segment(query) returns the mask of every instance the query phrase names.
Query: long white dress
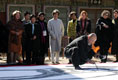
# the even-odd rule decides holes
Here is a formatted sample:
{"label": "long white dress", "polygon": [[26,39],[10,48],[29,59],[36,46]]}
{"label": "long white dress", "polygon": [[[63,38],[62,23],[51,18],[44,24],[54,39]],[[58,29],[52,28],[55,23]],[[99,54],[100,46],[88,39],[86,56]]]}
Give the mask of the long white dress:
{"label": "long white dress", "polygon": [[50,37],[50,43],[51,53],[56,52],[60,52],[61,50],[61,44],[62,36],[64,36],[64,26],[62,20],[58,19],[56,20],[53,18],[49,20],[48,23],[48,29]]}

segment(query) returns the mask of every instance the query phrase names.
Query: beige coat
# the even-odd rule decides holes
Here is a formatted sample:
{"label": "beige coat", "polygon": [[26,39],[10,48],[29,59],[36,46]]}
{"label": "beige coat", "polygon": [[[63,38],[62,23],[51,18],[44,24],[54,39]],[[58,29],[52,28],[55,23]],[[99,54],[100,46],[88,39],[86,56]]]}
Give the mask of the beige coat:
{"label": "beige coat", "polygon": [[61,44],[62,36],[64,36],[64,26],[62,20],[58,19],[56,20],[52,19],[48,21],[48,29],[50,37],[50,48],[52,53],[55,52],[60,52],[61,50]]}

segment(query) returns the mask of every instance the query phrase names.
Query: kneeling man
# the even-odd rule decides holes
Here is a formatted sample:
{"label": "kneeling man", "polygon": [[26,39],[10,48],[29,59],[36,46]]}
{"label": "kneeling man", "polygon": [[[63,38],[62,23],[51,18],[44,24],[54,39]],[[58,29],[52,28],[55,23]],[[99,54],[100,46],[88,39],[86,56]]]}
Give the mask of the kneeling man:
{"label": "kneeling man", "polygon": [[93,50],[91,48],[92,44],[94,44],[94,42],[95,42],[97,38],[95,33],[92,33],[88,35],[84,35],[79,37],[74,40],[69,44],[66,46],[65,51],[65,55],[66,57],[71,59],[72,61],[72,63],[76,70],[77,69],[81,69],[79,65],[81,65],[87,62],[93,63],[95,63],[90,60],[94,54]]}

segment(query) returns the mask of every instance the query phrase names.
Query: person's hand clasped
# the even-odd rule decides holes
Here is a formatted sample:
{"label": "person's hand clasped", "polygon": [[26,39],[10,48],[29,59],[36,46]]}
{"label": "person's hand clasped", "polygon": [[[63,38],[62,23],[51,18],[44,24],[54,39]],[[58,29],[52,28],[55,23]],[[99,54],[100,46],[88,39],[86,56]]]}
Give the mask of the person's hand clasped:
{"label": "person's hand clasped", "polygon": [[34,41],[36,38],[36,36],[34,36],[33,39]]}
{"label": "person's hand clasped", "polygon": [[18,32],[16,32],[16,34],[18,37],[20,33]]}

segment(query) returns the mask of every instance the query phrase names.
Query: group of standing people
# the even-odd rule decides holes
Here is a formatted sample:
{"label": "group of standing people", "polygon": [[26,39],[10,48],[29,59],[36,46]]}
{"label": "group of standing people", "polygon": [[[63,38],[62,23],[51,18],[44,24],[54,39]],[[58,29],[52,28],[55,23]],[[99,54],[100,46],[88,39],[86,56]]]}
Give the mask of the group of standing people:
{"label": "group of standing people", "polygon": [[[12,17],[10,21],[8,22],[6,26],[7,26],[5,30],[8,31],[9,36],[8,37],[8,46],[7,63],[16,63],[16,59],[19,63],[25,62],[23,63],[30,64],[44,64],[45,58],[45,54],[48,53],[48,48],[50,49],[51,55],[51,60],[53,64],[59,64],[59,57],[61,49],[61,40],[64,35],[64,26],[62,20],[58,18],[60,14],[59,10],[55,9],[52,13],[53,18],[48,21],[48,23],[45,22],[45,14],[42,12],[40,12],[37,16],[33,15],[32,15],[28,12],[27,11],[24,15],[24,19],[22,21],[21,18],[21,12],[17,10],[12,13]],[[112,41],[112,49],[111,53],[114,54],[116,54],[116,62],[118,62],[118,37],[118,27],[118,11],[117,9],[113,11],[114,17],[113,21],[110,17],[110,13],[108,10],[104,10],[101,14],[101,17],[97,20],[96,24],[96,28],[95,32],[97,36],[97,40],[94,45],[100,47],[100,56],[101,62],[107,62],[108,50]],[[70,20],[68,23],[67,28],[67,35],[70,43],[75,39],[84,35],[89,35],[91,32],[91,21],[89,17],[88,19],[88,14],[85,10],[81,11],[79,18],[77,20],[77,15],[75,11],[70,12],[69,16]],[[72,63],[72,59],[69,59],[69,63]],[[26,59],[24,58],[25,54],[26,52]],[[94,37],[96,36],[93,33]],[[90,52],[93,52],[91,49]],[[0,21],[0,25],[2,25],[1,23]],[[22,58],[20,57],[22,54]],[[90,42],[91,43],[92,39]],[[56,60],[55,58],[56,56]]]}
{"label": "group of standing people", "polygon": [[[21,20],[20,15],[21,15],[20,11],[17,11],[17,10],[13,12],[12,16],[13,16],[11,20],[7,23],[7,27],[9,31],[8,49],[7,59],[7,63],[13,64],[16,63],[16,59],[19,63],[23,63],[22,62],[26,64],[44,64],[45,55],[48,51],[49,43],[49,35],[47,29],[47,23],[43,20],[45,20],[45,14],[42,12],[39,13],[37,17],[35,15],[31,15],[29,14],[31,13],[27,12],[23,15],[25,16],[23,20]],[[26,52],[26,59],[24,58],[25,54]],[[22,57],[22,58],[20,57],[21,55]]]}
{"label": "group of standing people", "polygon": [[[61,19],[58,19],[59,14],[60,14],[59,10],[55,9],[52,13],[53,18],[48,21],[48,25],[45,21],[45,14],[43,12],[39,12],[38,16],[32,15],[28,12],[27,11],[24,15],[24,19],[22,21],[21,18],[21,12],[17,10],[12,13],[12,17],[10,21],[7,24],[7,28],[9,32],[8,45],[7,63],[12,64],[16,63],[17,60],[19,62],[17,63],[33,64],[37,64],[41,65],[44,64],[45,58],[45,56],[48,52],[48,48],[50,48],[52,63],[55,64],[59,64],[59,57],[61,49],[61,40],[63,35],[64,37],[64,27],[63,23]],[[50,41],[50,45],[49,43]],[[26,59],[25,57],[26,55]],[[55,58],[56,56],[56,60]]]}

